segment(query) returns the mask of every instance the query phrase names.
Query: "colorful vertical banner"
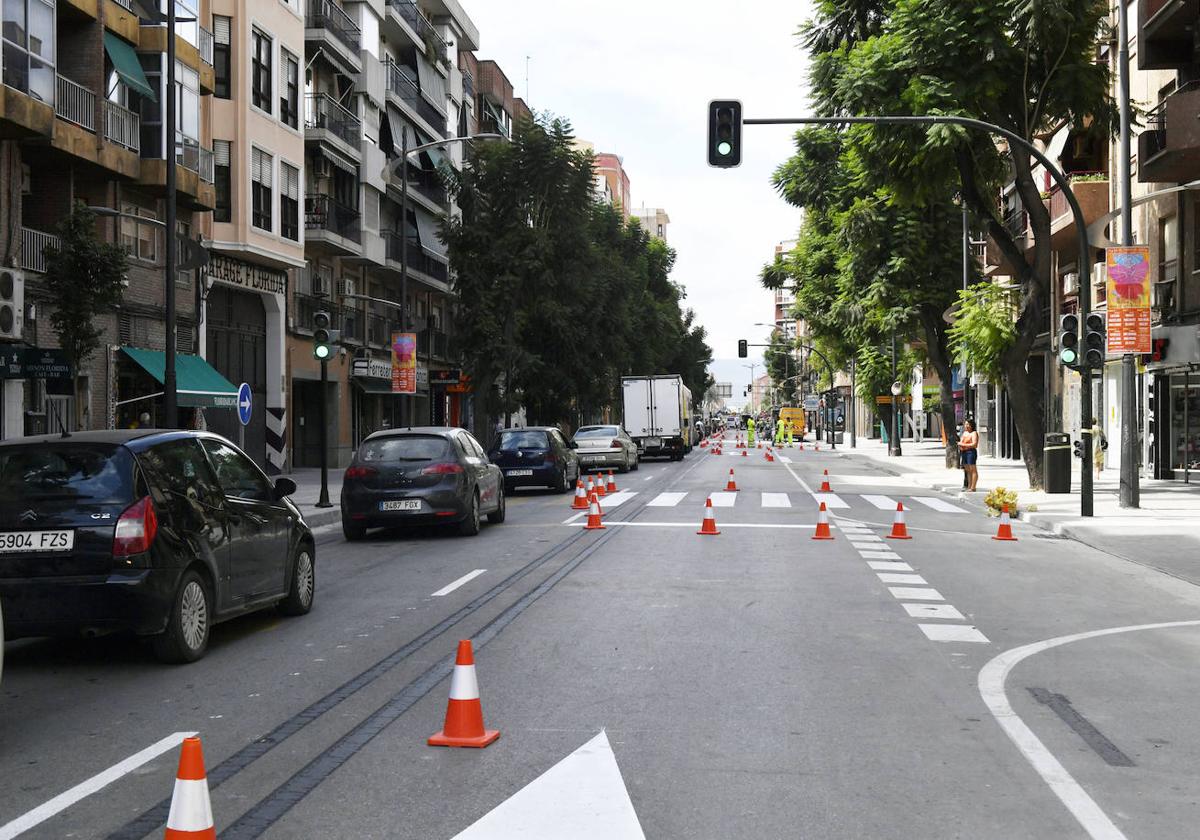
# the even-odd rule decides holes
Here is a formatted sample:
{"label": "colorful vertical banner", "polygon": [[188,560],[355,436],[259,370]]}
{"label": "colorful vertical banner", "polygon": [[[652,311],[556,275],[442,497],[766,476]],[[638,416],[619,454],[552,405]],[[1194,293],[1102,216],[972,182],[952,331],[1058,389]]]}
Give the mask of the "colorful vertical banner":
{"label": "colorful vertical banner", "polygon": [[1151,301],[1150,255],[1148,245],[1106,248],[1107,302],[1107,353],[1116,355],[1150,353],[1152,346],[1150,305]]}
{"label": "colorful vertical banner", "polygon": [[417,333],[405,332],[393,332],[391,338],[392,360],[392,393],[415,395],[417,391],[417,360],[416,356],[417,342]]}

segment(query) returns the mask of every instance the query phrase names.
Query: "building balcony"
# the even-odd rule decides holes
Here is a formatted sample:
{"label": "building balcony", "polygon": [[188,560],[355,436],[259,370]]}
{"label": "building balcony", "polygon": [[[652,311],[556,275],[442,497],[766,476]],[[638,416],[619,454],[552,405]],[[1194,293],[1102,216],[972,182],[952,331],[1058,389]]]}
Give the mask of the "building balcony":
{"label": "building balcony", "polygon": [[204,147],[190,138],[181,138],[177,141],[176,152],[177,165],[198,175],[201,181],[208,184],[214,184],[214,157],[211,149]]}
{"label": "building balcony", "polygon": [[332,329],[341,330],[341,340],[346,343],[363,345],[366,332],[366,317],[360,309],[335,304],[328,297],[322,296],[298,294],[295,297],[295,319],[293,323],[293,330],[305,334],[311,334],[314,327],[314,315],[318,312],[329,313]]}
{"label": "building balcony", "polygon": [[213,50],[214,42],[213,33],[203,27],[198,27],[198,47],[202,63],[213,66]]}
{"label": "building balcony", "polygon": [[59,75],[56,81],[55,113],[57,117],[80,127],[94,134],[96,115],[96,96],[93,91],[71,80]]}
{"label": "building balcony", "polygon": [[52,234],[26,227],[21,228],[21,238],[20,266],[23,270],[35,273],[45,273],[47,264],[44,250],[48,247],[58,247],[60,241],[58,236]]}
{"label": "building balcony", "polygon": [[413,0],[387,0],[387,9],[402,21],[414,43],[423,49],[427,54],[432,56],[430,60],[436,60],[445,64],[449,64],[449,54],[445,43],[433,25],[423,14]]}
{"label": "building balcony", "polygon": [[491,115],[484,114],[479,117],[478,124],[480,133],[487,133],[498,134],[506,138],[509,137],[509,131],[507,127]]}
{"label": "building balcony", "polygon": [[1137,50],[1138,68],[1142,70],[1184,68],[1195,62],[1196,51],[1194,46],[1197,26],[1200,21],[1200,8],[1194,0],[1144,0],[1138,4],[1137,37],[1138,46]]}
{"label": "building balcony", "polygon": [[447,117],[444,109],[433,103],[423,95],[418,81],[409,67],[397,63],[389,59],[385,63],[384,68],[386,84],[388,94],[396,100],[401,107],[407,106],[407,110],[421,119],[429,128],[436,138],[444,138],[449,136],[446,132]]}
{"label": "building balcony", "polygon": [[[175,45],[177,60],[185,66],[197,71],[200,90],[202,94],[211,94],[215,88],[215,72],[211,59],[211,51],[208,60],[203,59],[201,48],[204,42],[203,34],[208,34],[211,45],[211,35],[198,27],[200,33],[197,37],[197,45],[192,44],[177,30],[175,36]],[[167,46],[166,25],[150,24],[142,24],[136,42],[136,48],[139,53],[165,53]]]}
{"label": "building balcony", "polygon": [[[176,192],[180,207],[198,211],[212,210],[215,206],[214,161],[212,150],[199,144],[196,140],[178,135],[175,144],[176,166]],[[137,183],[148,188],[155,196],[162,197],[166,195],[166,178],[167,162],[165,157],[142,157]],[[113,110],[114,117],[124,117],[118,112]],[[118,126],[121,120],[115,119],[113,124]]]}
{"label": "building balcony", "polygon": [[305,40],[309,43],[324,45],[330,48],[327,53],[338,60],[353,75],[361,71],[360,53],[362,39],[360,27],[342,8],[330,0],[308,0],[305,19]]}
{"label": "building balcony", "polygon": [[1147,128],[1138,135],[1138,182],[1174,183],[1190,181],[1200,176],[1200,121],[1195,117],[1200,111],[1200,82],[1193,81],[1168,96],[1148,114]]}
{"label": "building balcony", "polygon": [[427,359],[446,361],[451,361],[450,338],[446,333],[438,330],[425,329],[417,333],[417,350],[418,356],[423,356]]}
{"label": "building balcony", "polygon": [[[405,257],[408,271],[424,276],[410,279],[421,280],[443,292],[448,291],[449,274],[447,262],[445,258],[421,246],[420,241],[410,236]],[[386,255],[390,267],[396,270],[401,270],[401,261],[402,238],[398,231],[382,231],[386,244]]]}
{"label": "building balcony", "polygon": [[[1109,185],[1107,173],[1074,172],[1067,174],[1070,179],[1072,190],[1088,225],[1109,212]],[[1065,194],[1055,185],[1045,201],[1051,220],[1051,247],[1056,250],[1069,248],[1077,242],[1075,221]],[[1031,239],[1026,248],[1033,247]]]}
{"label": "building balcony", "polygon": [[123,147],[135,153],[140,153],[140,118],[136,113],[116,103],[106,100],[103,104],[104,135],[106,140]]}
{"label": "building balcony", "polygon": [[353,256],[361,253],[361,214],[357,209],[338,203],[330,194],[310,193],[305,196],[305,237],[307,245],[331,255]]}
{"label": "building balcony", "polygon": [[330,143],[355,161],[361,159],[361,123],[357,116],[326,93],[305,95],[305,128],[306,140]]}
{"label": "building balcony", "polygon": [[463,97],[465,101],[473,101],[475,96],[475,90],[474,79],[471,73],[466,70],[462,70],[462,79]]}

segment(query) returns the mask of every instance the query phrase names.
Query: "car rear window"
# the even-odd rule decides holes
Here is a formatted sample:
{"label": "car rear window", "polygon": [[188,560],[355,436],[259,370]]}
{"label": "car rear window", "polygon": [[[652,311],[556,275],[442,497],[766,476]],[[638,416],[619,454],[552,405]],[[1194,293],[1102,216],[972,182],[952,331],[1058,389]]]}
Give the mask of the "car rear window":
{"label": "car rear window", "polygon": [[90,503],[117,503],[133,501],[133,460],[129,452],[118,444],[40,444],[36,447],[24,445],[0,448],[0,501],[31,500],[86,500]]}
{"label": "car rear window", "polygon": [[601,427],[584,427],[578,430],[575,435],[576,438],[599,438],[608,437],[610,438],[618,436],[618,428],[610,426],[603,426]]}
{"label": "car rear window", "polygon": [[372,463],[402,461],[425,461],[446,459],[452,454],[447,440],[443,437],[431,435],[404,435],[384,437],[365,441],[358,449],[357,460],[361,463]]}
{"label": "car rear window", "polygon": [[520,431],[506,431],[501,434],[499,449],[506,451],[514,451],[520,449],[545,449],[548,445],[546,432],[542,431],[533,431],[524,430]]}

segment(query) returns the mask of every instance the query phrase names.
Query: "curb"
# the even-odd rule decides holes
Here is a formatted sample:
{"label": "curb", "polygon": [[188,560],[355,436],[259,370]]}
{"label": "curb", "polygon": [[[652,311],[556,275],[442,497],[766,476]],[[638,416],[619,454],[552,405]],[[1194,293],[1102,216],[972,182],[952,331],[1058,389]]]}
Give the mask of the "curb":
{"label": "curb", "polygon": [[301,510],[305,522],[310,529],[314,529],[339,522],[340,522],[340,509],[336,504],[333,508],[329,509]]}

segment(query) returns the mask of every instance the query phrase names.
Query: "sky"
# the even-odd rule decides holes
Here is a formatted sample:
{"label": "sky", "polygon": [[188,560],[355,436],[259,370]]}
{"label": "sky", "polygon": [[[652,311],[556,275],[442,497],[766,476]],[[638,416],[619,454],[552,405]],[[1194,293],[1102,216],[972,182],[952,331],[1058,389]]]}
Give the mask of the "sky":
{"label": "sky", "polygon": [[602,4],[560,0],[460,0],[480,32],[479,58],[496,60],[531,108],[569,118],[578,137],[593,142],[597,150],[621,155],[631,184],[632,206],[663,207],[669,214],[668,241],[678,254],[672,279],[683,286],[714,351],[713,377],[733,383],[736,406],[752,375],[745,363],[761,363],[761,348],[752,348],[749,359],[737,359],[737,339],[766,344],[769,334],[774,312],[773,295],[761,287],[758,276],[778,242],[796,238],[800,213],[782,201],[770,185],[770,173],[791,154],[792,127],[754,126],[743,129],[743,164],[737,169],[711,169],[705,160],[707,102],[721,98],[741,99],[745,117],[781,117],[806,112],[806,64],[795,33],[811,11],[811,0],[749,0],[737,6],[737,15],[719,11],[720,4],[682,0],[610,0]]}

